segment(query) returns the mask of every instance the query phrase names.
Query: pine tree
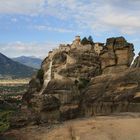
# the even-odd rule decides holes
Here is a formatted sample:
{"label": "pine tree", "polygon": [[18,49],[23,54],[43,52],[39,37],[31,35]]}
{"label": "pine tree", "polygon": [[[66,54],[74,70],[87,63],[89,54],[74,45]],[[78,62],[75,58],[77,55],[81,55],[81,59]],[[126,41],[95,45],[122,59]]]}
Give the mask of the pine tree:
{"label": "pine tree", "polygon": [[85,37],[81,40],[81,44],[84,45],[90,44],[89,40]]}
{"label": "pine tree", "polygon": [[88,38],[89,41],[92,46],[94,44],[92,36],[90,35]]}

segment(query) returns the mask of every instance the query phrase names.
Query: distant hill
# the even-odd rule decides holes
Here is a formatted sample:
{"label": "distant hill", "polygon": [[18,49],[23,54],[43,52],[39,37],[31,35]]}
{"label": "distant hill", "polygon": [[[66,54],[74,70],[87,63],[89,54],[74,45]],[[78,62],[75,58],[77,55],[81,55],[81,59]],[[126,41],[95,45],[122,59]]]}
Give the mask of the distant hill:
{"label": "distant hill", "polygon": [[20,78],[27,78],[33,76],[31,75],[37,71],[37,70],[33,68],[29,67],[19,63],[20,62],[16,62],[6,56],[1,53],[0,54],[0,78],[5,77]]}
{"label": "distant hill", "polygon": [[12,58],[13,60],[25,65],[31,67],[38,69],[39,69],[42,61],[40,58],[33,57],[19,56],[21,57]]}

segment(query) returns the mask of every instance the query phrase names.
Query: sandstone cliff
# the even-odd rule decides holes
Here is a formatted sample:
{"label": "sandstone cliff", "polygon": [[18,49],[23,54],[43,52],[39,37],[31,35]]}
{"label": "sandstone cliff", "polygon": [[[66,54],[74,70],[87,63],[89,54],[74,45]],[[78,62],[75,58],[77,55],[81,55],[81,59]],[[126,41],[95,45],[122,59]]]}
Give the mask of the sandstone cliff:
{"label": "sandstone cliff", "polygon": [[[22,112],[27,114],[30,121],[34,123],[53,122],[61,121],[75,118],[79,117],[99,115],[104,114],[106,115],[115,112],[124,112],[131,111],[140,112],[140,100],[139,96],[140,88],[140,75],[139,68],[135,68],[130,69],[130,66],[133,60],[134,54],[134,48],[133,44],[127,42],[124,37],[111,38],[107,39],[106,44],[102,43],[98,43],[81,45],[79,37],[70,45],[60,45],[59,49],[56,49],[50,52],[49,53],[42,63],[41,69],[37,75],[30,82],[29,89],[27,93],[23,96],[23,103],[21,111]],[[27,120],[22,118],[18,117],[19,122],[15,123],[14,124],[15,118],[12,122],[13,127],[14,126],[21,122],[27,122]],[[137,67],[139,63],[138,62],[139,56],[134,63],[134,66]],[[98,46],[100,47],[98,50]]]}
{"label": "sandstone cliff", "polygon": [[102,62],[101,66],[104,74],[110,73],[121,72],[127,69],[131,64],[133,60],[134,54],[134,49],[133,44],[129,43],[125,40],[126,39],[122,37],[118,37],[116,38],[108,38],[106,44],[105,48],[101,55],[100,54],[101,60],[101,64]]}
{"label": "sandstone cliff", "polygon": [[[81,96],[81,92],[92,78],[96,76],[101,74],[101,63],[99,55],[94,51],[94,45],[86,44],[88,45],[80,45],[80,39],[76,39],[71,45],[60,45],[58,49],[51,51],[42,63],[41,69],[37,75],[37,76],[32,79],[29,84],[29,89],[27,93],[22,97],[26,107],[22,106],[22,112],[27,112],[30,110],[33,114],[34,118],[29,120],[38,120],[39,117],[40,122],[53,122],[65,120],[74,118],[78,117],[79,113],[79,107]],[[21,121],[20,119],[17,120]],[[11,123],[14,125],[16,124]]]}
{"label": "sandstone cliff", "polygon": [[84,116],[104,115],[111,114],[109,113],[128,112],[140,112],[140,69],[130,69],[132,70],[128,70],[125,72],[117,74],[111,74],[98,76],[95,78],[93,78],[83,94],[83,97],[81,103],[81,109]]}

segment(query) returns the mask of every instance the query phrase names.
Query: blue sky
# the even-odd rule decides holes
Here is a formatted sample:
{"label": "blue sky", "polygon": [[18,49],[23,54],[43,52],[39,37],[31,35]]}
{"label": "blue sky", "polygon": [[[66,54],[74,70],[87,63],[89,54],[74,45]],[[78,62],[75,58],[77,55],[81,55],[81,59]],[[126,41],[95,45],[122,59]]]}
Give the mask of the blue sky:
{"label": "blue sky", "polygon": [[10,57],[14,57],[24,55],[28,56],[32,56],[43,57],[47,55],[48,51],[56,47],[61,43],[71,43],[76,35],[80,35],[82,39],[82,37],[92,35],[94,42],[105,42],[108,37],[124,36],[127,40],[135,45],[135,49],[136,55],[139,51],[140,37],[140,0],[77,0],[23,0],[0,0],[0,52],[1,52]]}

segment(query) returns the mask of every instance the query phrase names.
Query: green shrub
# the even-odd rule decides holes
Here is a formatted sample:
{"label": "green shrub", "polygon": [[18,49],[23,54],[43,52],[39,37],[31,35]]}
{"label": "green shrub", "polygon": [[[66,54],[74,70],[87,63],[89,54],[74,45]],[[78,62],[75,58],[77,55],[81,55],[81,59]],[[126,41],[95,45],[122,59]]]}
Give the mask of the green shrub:
{"label": "green shrub", "polygon": [[79,80],[76,80],[75,83],[78,87],[79,90],[81,90],[85,88],[88,84],[90,81],[89,79],[83,78],[79,78]]}
{"label": "green shrub", "polygon": [[9,120],[13,112],[14,111],[4,111],[0,110],[0,133],[5,131],[9,129],[10,123],[9,125]]}
{"label": "green shrub", "polygon": [[39,79],[41,84],[43,84],[44,71],[41,69],[39,69],[37,73],[37,77],[36,75],[37,79]]}
{"label": "green shrub", "polygon": [[0,133],[5,131],[9,129],[9,123],[7,122],[0,122]]}

